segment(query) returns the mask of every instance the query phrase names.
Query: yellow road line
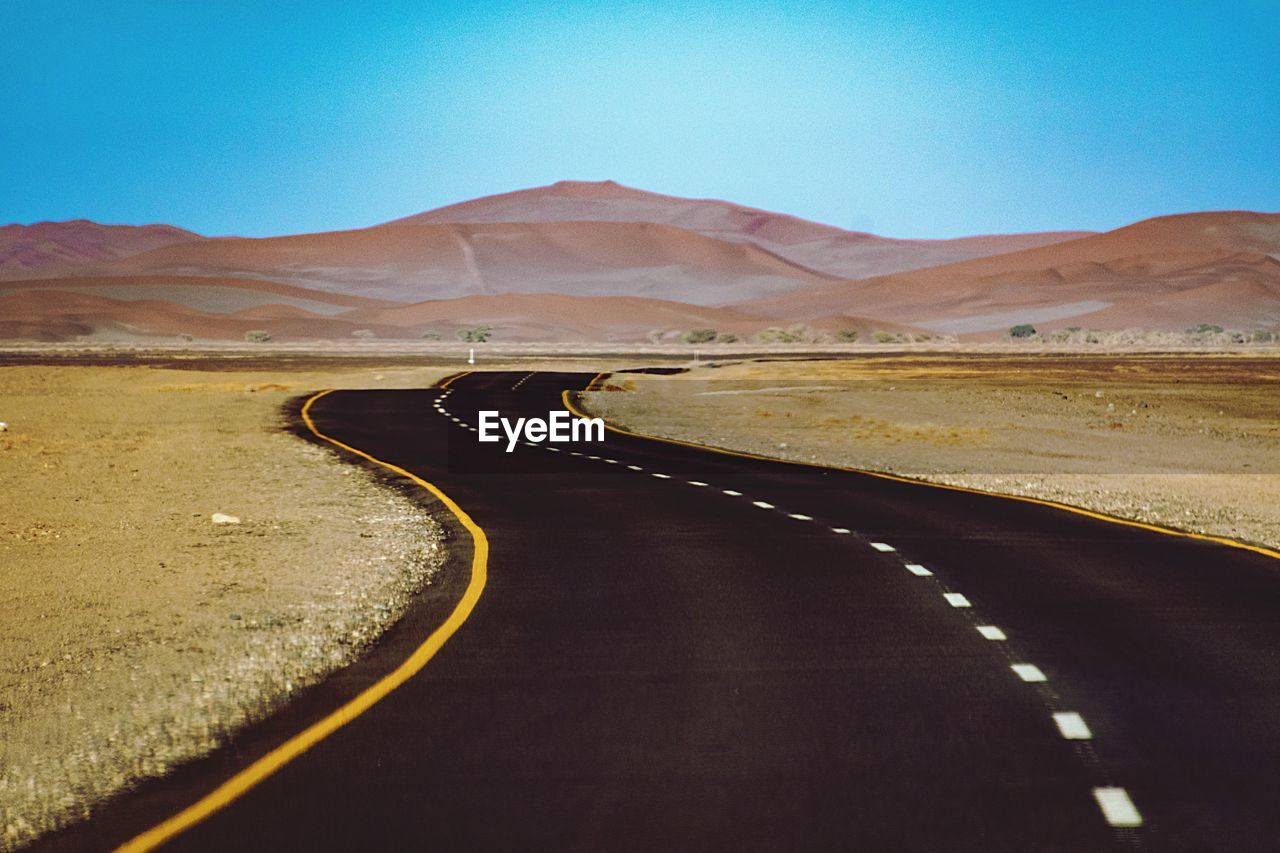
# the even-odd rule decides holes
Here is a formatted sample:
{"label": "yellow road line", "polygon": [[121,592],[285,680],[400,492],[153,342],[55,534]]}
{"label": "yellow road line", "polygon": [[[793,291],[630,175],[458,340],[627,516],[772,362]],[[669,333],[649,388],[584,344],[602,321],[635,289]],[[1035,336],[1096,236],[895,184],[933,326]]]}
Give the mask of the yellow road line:
{"label": "yellow road line", "polygon": [[407,478],[439,499],[468,531],[474,546],[469,583],[461,598],[447,619],[395,669],[336,710],[292,737],[235,775],[193,804],[122,845],[117,850],[126,853],[151,850],[203,820],[234,801],[289,762],[361,714],[419,672],[468,618],[482,594],[487,578],[488,540],[483,530],[447,495],[437,487],[400,467],[384,461],[322,433],[310,417],[311,406],[318,400],[331,393],[331,389],[316,394],[307,400],[300,413],[309,430],[325,441]]}
{"label": "yellow road line", "polygon": [[442,389],[448,388],[451,383],[473,372],[474,371],[466,370],[448,376],[437,383],[436,387]]}
{"label": "yellow road line", "polygon": [[[676,439],[635,432],[604,421],[605,428],[618,434],[732,456],[813,468],[825,468],[845,471],[887,480],[945,490],[989,496],[1049,507],[1108,522],[1178,537],[1210,542],[1252,552],[1280,560],[1280,552],[1264,547],[1224,537],[1179,530],[1118,517],[1055,501],[955,485],[938,483],[871,470],[835,465],[784,459]],[[571,402],[570,391],[562,391],[562,402],[570,412],[580,417],[592,417]],[[600,373],[588,383],[587,390],[608,373]]]}

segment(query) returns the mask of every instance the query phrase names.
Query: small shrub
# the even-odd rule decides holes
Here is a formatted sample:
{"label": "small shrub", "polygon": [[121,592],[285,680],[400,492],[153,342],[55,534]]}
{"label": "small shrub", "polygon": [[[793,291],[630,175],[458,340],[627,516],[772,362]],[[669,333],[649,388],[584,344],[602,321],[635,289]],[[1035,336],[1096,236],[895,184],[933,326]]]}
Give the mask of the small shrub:
{"label": "small shrub", "polygon": [[897,335],[884,331],[877,331],[873,333],[873,340],[877,343],[886,343],[895,342],[897,339]]}
{"label": "small shrub", "polygon": [[690,330],[683,336],[686,343],[694,344],[711,342],[717,338],[717,333],[714,329],[704,328]]}
{"label": "small shrub", "polygon": [[1252,342],[1257,343],[1266,343],[1275,340],[1275,337],[1274,333],[1262,330],[1256,330],[1252,332],[1251,337]]}
{"label": "small shrub", "polygon": [[1037,334],[1036,329],[1030,324],[1019,324],[1012,327],[1009,332],[1011,337],[1016,338],[1029,338]]}
{"label": "small shrub", "polygon": [[271,334],[265,330],[249,330],[244,333],[244,341],[252,343],[262,343],[269,342],[273,339]]}
{"label": "small shrub", "polygon": [[440,333],[434,330],[424,330],[421,335],[421,339],[429,341],[437,341],[441,339]]}
{"label": "small shrub", "polygon": [[187,343],[192,343],[195,339],[193,335],[189,333],[182,333],[178,335],[179,339]]}
{"label": "small shrub", "polygon": [[352,337],[365,340],[372,339],[376,337],[375,333],[371,330],[367,329],[358,329],[360,330],[355,330],[351,333]]}
{"label": "small shrub", "polygon": [[1189,334],[1218,334],[1223,332],[1224,328],[1218,325],[1206,323],[1201,323],[1187,330]]}
{"label": "small shrub", "polygon": [[716,338],[716,342],[721,343],[734,343],[739,341],[739,337],[735,334],[731,333],[720,333]]}
{"label": "small shrub", "polygon": [[756,339],[762,343],[793,343],[798,342],[802,339],[801,335],[798,331],[781,329],[776,327],[767,329],[757,334]]}
{"label": "small shrub", "polygon": [[488,326],[476,326],[458,330],[457,335],[462,341],[470,343],[480,343],[487,342],[492,336],[492,327]]}
{"label": "small shrub", "polygon": [[843,329],[836,333],[837,341],[849,343],[856,342],[859,338],[859,331],[852,329]]}

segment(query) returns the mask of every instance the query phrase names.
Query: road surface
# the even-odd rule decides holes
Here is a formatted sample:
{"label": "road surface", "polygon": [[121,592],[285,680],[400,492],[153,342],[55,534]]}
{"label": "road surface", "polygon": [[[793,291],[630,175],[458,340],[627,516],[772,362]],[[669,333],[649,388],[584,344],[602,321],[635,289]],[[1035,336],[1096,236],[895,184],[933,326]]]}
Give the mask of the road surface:
{"label": "road surface", "polygon": [[[459,601],[476,590],[474,536],[448,512],[450,560],[442,579],[368,656],[214,755],[115,802],[93,820],[45,841],[50,850],[114,846],[182,811],[291,736],[318,723],[404,661],[452,614],[456,630],[414,674],[351,720],[167,838],[165,849],[664,850],[1064,851],[1149,850],[1273,851],[1280,840],[1280,564],[1266,555],[1133,527],[1036,504],[828,469],[737,457],[609,432],[603,444],[517,446],[476,441],[477,409],[541,418],[592,377],[581,374],[471,373],[442,390],[336,392],[313,400],[309,413],[318,432],[432,483],[464,510],[487,538],[486,580],[460,622]],[[438,508],[438,499],[407,482],[405,489]]]}

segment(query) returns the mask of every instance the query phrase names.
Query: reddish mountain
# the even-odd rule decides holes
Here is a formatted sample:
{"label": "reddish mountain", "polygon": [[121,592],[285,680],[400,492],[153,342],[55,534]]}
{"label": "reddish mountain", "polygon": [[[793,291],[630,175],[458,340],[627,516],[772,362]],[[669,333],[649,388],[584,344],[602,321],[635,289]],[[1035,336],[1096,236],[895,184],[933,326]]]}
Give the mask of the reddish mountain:
{"label": "reddish mountain", "polygon": [[937,265],[1058,242],[1082,236],[1091,232],[1059,232],[971,237],[947,240],[903,240],[850,231],[789,216],[718,200],[681,198],[637,190],[612,182],[561,181],[553,185],[495,195],[455,204],[400,219],[390,224],[601,222],[648,222],[669,225],[730,242],[749,242],[801,266],[843,278],[858,278]]}
{"label": "reddish mountain", "polygon": [[64,222],[42,222],[27,226],[15,224],[0,227],[0,280],[60,276],[84,265],[114,260],[160,247],[204,239],[200,235],[168,225],[127,226],[101,224],[85,220],[73,220]]}
{"label": "reddish mountain", "polygon": [[1135,327],[1181,329],[1203,322],[1239,328],[1277,328],[1280,317],[1280,214],[1210,212],[1162,217],[1064,243],[955,264],[827,286],[799,293],[768,296],[739,306],[742,310],[765,318],[801,320],[843,310],[956,334],[998,333],[1018,323],[1032,323],[1043,329],[1074,325],[1102,328]]}
{"label": "reddish mountain", "polygon": [[[492,325],[505,340],[643,340],[654,332],[706,327],[742,335],[801,322],[823,329],[919,329],[994,338],[1020,322],[1045,330],[1065,325],[1181,329],[1203,322],[1238,328],[1280,329],[1280,215],[1239,212],[1200,213],[1156,218],[1109,232],[1042,245],[1051,234],[925,242],[888,240],[718,201],[674,199],[612,184],[566,183],[487,198],[360,230],[260,239],[210,239],[166,226],[102,226],[81,221],[0,228],[0,337],[175,334],[238,338],[248,329],[265,328],[278,338],[344,338],[365,327],[380,337],[416,338],[429,329],[447,336],[464,325]],[[959,252],[978,253],[1020,246],[1017,251],[854,280],[816,271],[808,266],[881,268]]]}
{"label": "reddish mountain", "polygon": [[[707,327],[748,337],[769,324],[729,309],[696,306],[660,300],[631,297],[590,297],[549,294],[511,294],[428,301],[412,305],[383,305],[322,314],[282,301],[263,301],[232,311],[208,311],[174,300],[119,298],[119,289],[105,286],[70,291],[29,288],[0,290],[0,337],[55,341],[86,337],[116,339],[152,335],[190,335],[203,339],[241,339],[248,330],[267,329],[276,340],[351,340],[354,331],[366,330],[381,340],[418,340],[427,332],[452,341],[457,330],[482,325],[493,326],[502,341],[568,341],[645,342],[654,334]],[[860,318],[840,317],[815,325],[859,329],[899,329]]]}
{"label": "reddish mountain", "polygon": [[836,280],[786,261],[750,243],[728,242],[666,225],[625,222],[552,222],[459,225],[445,224],[399,224],[358,230],[260,239],[221,239],[174,245],[82,270],[100,275],[203,275],[265,279],[326,291],[404,302],[498,293],[551,293],[588,296],[637,296],[672,299],[698,305],[727,304],[767,294],[826,285]]}

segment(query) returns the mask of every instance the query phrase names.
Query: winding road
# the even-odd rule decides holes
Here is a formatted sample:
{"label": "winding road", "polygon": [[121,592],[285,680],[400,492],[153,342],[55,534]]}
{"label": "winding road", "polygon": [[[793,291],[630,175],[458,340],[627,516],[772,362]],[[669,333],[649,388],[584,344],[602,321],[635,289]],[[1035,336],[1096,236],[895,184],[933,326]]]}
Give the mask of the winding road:
{"label": "winding road", "polygon": [[[1273,851],[1280,847],[1280,562],[1266,554],[1129,525],[1045,505],[853,472],[743,457],[609,431],[603,443],[504,446],[476,441],[477,410],[543,417],[593,378],[585,374],[474,372],[442,389],[333,392],[308,402],[309,423],[348,459],[377,468],[438,512],[450,533],[448,565],[406,618],[365,657],[216,754],[118,800],[92,820],[44,841],[50,850],[162,845],[174,850],[461,850]],[[286,755],[278,750],[309,731],[310,739]]]}

